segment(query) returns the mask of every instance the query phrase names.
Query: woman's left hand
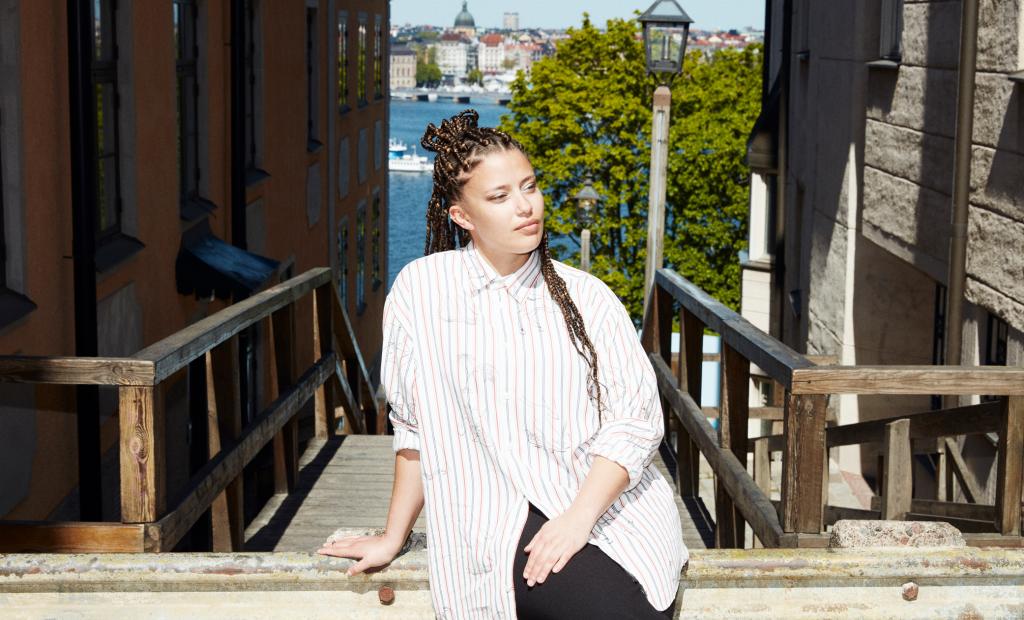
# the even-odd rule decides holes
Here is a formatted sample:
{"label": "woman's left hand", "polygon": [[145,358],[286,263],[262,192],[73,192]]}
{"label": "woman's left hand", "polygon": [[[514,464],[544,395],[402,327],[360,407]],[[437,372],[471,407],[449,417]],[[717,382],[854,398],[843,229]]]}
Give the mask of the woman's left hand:
{"label": "woman's left hand", "polygon": [[559,516],[546,522],[524,549],[530,555],[523,574],[528,586],[532,587],[538,583],[543,583],[551,572],[559,572],[574,555],[587,543],[594,523],[570,509]]}

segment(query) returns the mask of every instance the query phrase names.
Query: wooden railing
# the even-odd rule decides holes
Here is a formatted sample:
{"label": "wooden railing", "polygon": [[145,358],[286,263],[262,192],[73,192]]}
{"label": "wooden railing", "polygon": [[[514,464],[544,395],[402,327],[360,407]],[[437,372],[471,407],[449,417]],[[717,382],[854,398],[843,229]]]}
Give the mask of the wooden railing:
{"label": "wooden railing", "polygon": [[[0,521],[0,552],[130,552],[171,550],[208,509],[212,515],[211,538],[214,551],[240,550],[243,544],[242,471],[268,443],[272,442],[274,483],[276,493],[286,493],[295,485],[298,469],[298,411],[313,398],[315,437],[328,438],[336,432],[335,407],[342,406],[348,432],[366,433],[366,414],[377,415],[379,431],[386,405],[373,385],[350,322],[333,285],[329,268],[317,268],[237,303],[126,358],[101,358],[0,356],[0,381],[58,385],[87,384],[117,386],[119,397],[121,523]],[[165,484],[164,385],[172,375],[191,366],[206,378],[209,460],[191,479],[180,500],[168,510]],[[239,333],[259,323],[266,332],[266,361],[270,376],[270,404],[243,426],[239,385]],[[314,363],[300,370],[296,357],[296,323],[312,331]],[[312,293],[312,315],[297,321],[296,302]]]}
{"label": "wooden railing", "polygon": [[[760,543],[767,547],[823,546],[827,540],[824,528],[839,518],[939,518],[981,535],[969,537],[976,544],[1020,545],[1021,537],[1022,461],[1024,457],[1024,369],[1003,367],[909,366],[820,366],[760,330],[672,270],[657,271],[652,299],[643,327],[643,341],[657,376],[668,430],[675,429],[678,491],[685,496],[699,496],[699,456],[704,456],[715,475],[715,535],[717,547],[743,548],[745,521]],[[912,440],[941,437],[946,447],[956,448],[948,437],[975,433],[998,434],[997,503],[987,506],[912,498],[911,486]],[[884,490],[878,510],[838,509],[827,504],[828,447],[876,442],[885,444]],[[898,395],[907,394],[998,396],[996,402],[827,428],[828,397],[840,394]],[[749,384],[752,364],[781,390],[783,434],[749,440]],[[702,340],[705,329],[718,333],[722,342],[722,374],[718,430],[713,429],[700,405]],[[781,500],[770,501],[771,453],[781,452]],[[676,308],[682,332],[676,374],[672,371],[671,334]],[[960,452],[953,449],[951,463],[963,487],[972,493],[970,471],[961,463],[955,463]],[[754,451],[753,475],[747,471],[748,452]]]}

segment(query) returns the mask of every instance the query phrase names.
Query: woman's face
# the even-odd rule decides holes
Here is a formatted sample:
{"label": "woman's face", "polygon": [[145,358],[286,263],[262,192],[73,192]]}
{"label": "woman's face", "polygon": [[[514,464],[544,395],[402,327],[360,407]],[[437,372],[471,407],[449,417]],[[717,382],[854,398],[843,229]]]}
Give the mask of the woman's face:
{"label": "woman's face", "polygon": [[544,200],[537,186],[533,168],[523,153],[513,147],[506,150],[493,152],[485,156],[471,172],[457,203],[451,205],[449,213],[455,223],[470,232],[475,244],[484,252],[493,256],[504,254],[528,254],[539,245],[543,232]]}

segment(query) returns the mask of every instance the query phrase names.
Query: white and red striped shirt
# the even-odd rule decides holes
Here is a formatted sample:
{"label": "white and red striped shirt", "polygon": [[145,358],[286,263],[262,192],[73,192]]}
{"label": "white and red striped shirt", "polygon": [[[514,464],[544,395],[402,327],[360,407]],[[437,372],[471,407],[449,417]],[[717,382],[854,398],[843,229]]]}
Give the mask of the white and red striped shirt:
{"label": "white and red striped shirt", "polygon": [[391,406],[395,449],[419,449],[424,486],[430,582],[435,613],[442,618],[515,618],[515,603],[513,557],[531,501],[550,519],[564,512],[576,497],[596,454],[622,465],[629,474],[629,487],[597,522],[589,539],[637,579],[654,608],[665,610],[676,597],[680,572],[688,556],[671,487],[651,463],[664,432],[655,375],[628,314],[615,294],[599,279],[561,263],[553,262],[582,316],[597,353],[604,412],[599,424],[596,406],[588,396],[588,364],[571,343],[565,321],[542,276],[538,250],[516,272],[501,277],[470,242],[466,248],[432,254],[412,262],[400,271],[385,303],[381,380]]}

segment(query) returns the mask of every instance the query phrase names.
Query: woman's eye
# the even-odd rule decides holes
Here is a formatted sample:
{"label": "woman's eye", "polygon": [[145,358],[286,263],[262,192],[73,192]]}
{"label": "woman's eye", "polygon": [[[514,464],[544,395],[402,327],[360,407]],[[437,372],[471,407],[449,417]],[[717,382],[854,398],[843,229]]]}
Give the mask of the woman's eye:
{"label": "woman's eye", "polygon": [[506,196],[506,194],[502,193],[503,194],[492,195],[489,199],[492,201],[499,201],[503,200]]}
{"label": "woman's eye", "polygon": [[536,188],[536,184],[534,183],[530,183],[523,187],[524,191],[532,191]]}

